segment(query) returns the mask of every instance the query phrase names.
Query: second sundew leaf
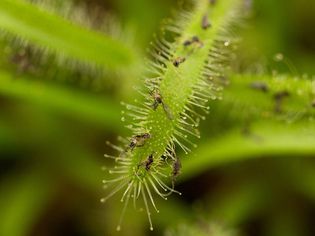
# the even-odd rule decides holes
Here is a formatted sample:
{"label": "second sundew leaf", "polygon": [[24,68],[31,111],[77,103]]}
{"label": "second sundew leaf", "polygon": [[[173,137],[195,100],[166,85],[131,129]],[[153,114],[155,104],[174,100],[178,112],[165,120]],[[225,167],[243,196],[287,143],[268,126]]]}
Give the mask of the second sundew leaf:
{"label": "second sundew leaf", "polygon": [[[113,148],[119,151],[118,157],[105,155],[116,160],[117,166],[108,173],[117,177],[102,181],[106,186],[113,184],[113,189],[108,196],[102,198],[100,202],[106,202],[111,196],[124,189],[121,200],[125,204],[116,230],[120,230],[125,210],[131,198],[135,202],[139,197],[143,200],[144,208],[150,223],[150,229],[153,230],[151,218],[151,206],[158,212],[153,196],[153,192],[166,200],[171,193],[180,193],[175,190],[173,184],[180,171],[181,164],[175,153],[175,148],[179,145],[187,154],[190,150],[189,145],[193,144],[190,135],[200,137],[197,128],[200,119],[205,119],[204,114],[199,114],[201,110],[208,114],[208,99],[215,99],[220,88],[218,84],[223,75],[224,61],[228,58],[227,49],[230,40],[229,29],[237,18],[241,6],[240,1],[232,0],[226,0],[214,1],[203,0],[195,2],[195,6],[193,12],[182,12],[180,21],[176,24],[166,26],[166,28],[177,35],[175,42],[169,42],[163,38],[153,45],[153,60],[148,62],[148,69],[151,77],[145,79],[146,89],[139,91],[144,97],[144,102],[137,102],[141,105],[126,105],[127,113],[133,120],[132,124],[128,125],[133,131],[133,136],[129,139],[124,139],[122,147],[110,144]],[[163,182],[169,180],[169,173],[171,168],[172,188]]]}
{"label": "second sundew leaf", "polygon": [[125,44],[108,36],[83,28],[66,20],[61,17],[39,8],[33,4],[20,0],[0,0],[0,29],[7,33],[23,41],[52,52],[61,58],[71,59],[76,61],[103,67],[110,70],[114,70],[121,69],[122,66],[132,66],[136,60],[136,52]]}

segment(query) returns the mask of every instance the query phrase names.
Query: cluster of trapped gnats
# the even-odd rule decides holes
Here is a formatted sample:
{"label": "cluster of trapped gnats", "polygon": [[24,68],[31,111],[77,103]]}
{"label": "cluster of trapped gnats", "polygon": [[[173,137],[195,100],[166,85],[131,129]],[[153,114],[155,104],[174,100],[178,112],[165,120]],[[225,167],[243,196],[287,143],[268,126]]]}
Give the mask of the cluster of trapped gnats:
{"label": "cluster of trapped gnats", "polygon": [[[285,89],[274,91],[272,91],[271,87],[270,89],[267,83],[263,81],[254,81],[250,83],[249,87],[254,90],[259,91],[267,95],[267,94],[271,94],[274,105],[273,108],[274,113],[279,114],[285,113],[284,112],[284,103],[286,99],[290,98],[293,94],[289,91]],[[277,53],[274,57],[274,61],[278,62],[282,62],[284,66],[286,66],[291,73],[291,74],[295,75],[299,78],[299,74],[297,70],[289,59],[285,57],[282,53]],[[310,107],[315,108],[315,99],[313,99],[310,103]],[[277,71],[273,70],[275,71],[272,71],[274,76],[276,77],[277,75]],[[303,75],[303,77],[307,78],[307,75]]]}
{"label": "cluster of trapped gnats", "polygon": [[[101,199],[102,204],[118,192],[124,190],[120,202],[124,202],[117,229],[119,232],[129,202],[132,201],[136,210],[137,208],[137,199],[142,198],[143,202],[150,226],[150,230],[153,230],[151,215],[149,204],[158,212],[153,196],[153,192],[166,200],[169,195],[173,193],[182,194],[174,189],[174,183],[181,171],[181,163],[180,159],[175,153],[175,145],[171,140],[168,145],[165,152],[162,156],[158,156],[154,151],[148,155],[147,146],[147,144],[153,136],[149,131],[137,133],[129,139],[119,138],[124,143],[122,147],[108,143],[112,148],[119,152],[119,156],[104,155],[107,157],[115,160],[117,165],[113,168],[109,170],[109,174],[116,176],[111,179],[103,180],[104,188],[112,186],[112,191],[105,197]],[[169,121],[173,122],[176,118],[178,114],[174,114],[163,98],[163,97],[157,85],[149,93],[150,103],[148,107],[154,113],[160,106]],[[193,53],[194,49],[204,47],[203,43],[198,36],[194,36],[185,40],[181,46],[187,49],[192,49],[189,53]],[[175,69],[179,67],[185,62],[187,58],[183,56],[171,59],[170,66],[174,66]],[[211,24],[208,18],[208,14],[205,14],[200,21],[200,27],[204,30],[211,28]],[[140,107],[127,105],[140,114],[147,115],[148,111]],[[135,157],[137,155],[141,157],[142,153],[147,153],[141,160]],[[171,173],[165,173],[165,166],[169,167]],[[208,4],[215,5],[216,0],[210,0]],[[167,182],[171,182],[171,186],[167,185]]]}

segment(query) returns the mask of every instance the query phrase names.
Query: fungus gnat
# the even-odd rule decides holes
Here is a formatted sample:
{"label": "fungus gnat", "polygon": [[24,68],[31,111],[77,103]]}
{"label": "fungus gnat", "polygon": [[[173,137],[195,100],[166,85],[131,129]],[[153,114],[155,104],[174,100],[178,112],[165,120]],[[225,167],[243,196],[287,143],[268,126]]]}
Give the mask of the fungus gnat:
{"label": "fungus gnat", "polygon": [[153,154],[150,154],[145,161],[143,161],[139,164],[138,165],[138,171],[141,166],[144,167],[146,171],[149,171],[150,170],[152,165],[154,161],[153,156]]}
{"label": "fungus gnat", "polygon": [[168,119],[173,120],[174,118],[171,112],[171,111],[168,106],[164,103],[162,103],[163,108],[168,118]]}
{"label": "fungus gnat", "polygon": [[192,40],[188,40],[190,39],[186,40],[183,42],[184,47],[185,46],[186,47],[191,45],[192,44]]}
{"label": "fungus gnat", "polygon": [[152,106],[155,111],[160,104],[161,104],[167,116],[170,120],[173,120],[173,116],[169,108],[163,101],[162,97],[160,93],[156,88],[155,90],[154,90],[150,93],[154,100],[153,104]]}
{"label": "fungus gnat", "polygon": [[211,25],[209,21],[209,19],[206,13],[202,18],[201,25],[202,29],[206,30],[207,29],[210,27],[211,27]]}
{"label": "fungus gnat", "polygon": [[263,82],[257,81],[255,81],[250,84],[250,88],[261,91],[267,93],[269,90],[268,85]]}
{"label": "fungus gnat", "polygon": [[183,44],[186,48],[187,47],[193,44],[197,44],[200,48],[201,46],[202,48],[203,44],[199,38],[198,36],[193,36],[193,37],[184,41]]}
{"label": "fungus gnat", "polygon": [[175,67],[179,67],[179,65],[183,63],[184,61],[185,63],[186,58],[184,57],[178,57],[174,59],[173,64]]}
{"label": "fungus gnat", "polygon": [[172,166],[172,184],[174,189],[174,186],[176,179],[179,175],[181,170],[182,165],[181,164],[179,157],[176,156]]}
{"label": "fungus gnat", "polygon": [[289,97],[290,95],[290,93],[288,91],[284,90],[283,91],[277,92],[274,96],[275,100],[281,100],[286,97]]}
{"label": "fungus gnat", "polygon": [[250,138],[257,142],[261,142],[262,141],[262,137],[259,136],[253,133],[251,129],[249,120],[247,118],[244,123],[244,125],[241,131],[242,135],[244,135],[244,137]]}
{"label": "fungus gnat", "polygon": [[11,61],[12,63],[16,65],[19,73],[21,73],[31,71],[31,73],[35,69],[31,61],[32,53],[31,54],[31,49],[32,48],[28,47],[24,49],[22,49],[13,55],[12,54]]}
{"label": "fungus gnat", "polygon": [[198,36],[193,36],[192,38],[192,42],[200,42],[200,40]]}
{"label": "fungus gnat", "polygon": [[163,104],[162,96],[160,94],[157,90],[153,90],[151,93],[152,96],[154,100],[153,106],[152,104],[154,110],[156,110],[159,104]]}
{"label": "fungus gnat", "polygon": [[145,134],[136,135],[132,137],[130,142],[129,147],[131,151],[136,147],[140,147],[144,145],[147,139],[148,139],[152,136],[148,133],[143,133]]}
{"label": "fungus gnat", "polygon": [[151,166],[153,163],[154,159],[153,158],[153,154],[150,154],[147,159],[144,163],[146,171],[149,171],[151,167]]}
{"label": "fungus gnat", "polygon": [[284,90],[279,92],[278,91],[275,95],[274,93],[275,107],[275,112],[277,113],[281,113],[282,111],[282,105],[283,99],[290,96],[290,93],[288,91]]}

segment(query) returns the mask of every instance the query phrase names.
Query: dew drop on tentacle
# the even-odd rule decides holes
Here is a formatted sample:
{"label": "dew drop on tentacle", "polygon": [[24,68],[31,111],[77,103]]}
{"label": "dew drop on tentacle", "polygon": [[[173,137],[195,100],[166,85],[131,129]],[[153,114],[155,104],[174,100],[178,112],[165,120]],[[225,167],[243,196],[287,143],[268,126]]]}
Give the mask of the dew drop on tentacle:
{"label": "dew drop on tentacle", "polygon": [[230,41],[225,41],[224,44],[225,48],[226,47],[230,46]]}

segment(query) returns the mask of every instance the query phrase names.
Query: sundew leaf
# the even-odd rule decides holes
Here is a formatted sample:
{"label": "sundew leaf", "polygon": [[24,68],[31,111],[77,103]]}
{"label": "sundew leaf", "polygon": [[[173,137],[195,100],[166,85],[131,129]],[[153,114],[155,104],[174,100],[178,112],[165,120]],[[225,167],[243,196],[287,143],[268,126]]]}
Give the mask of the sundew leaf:
{"label": "sundew leaf", "polygon": [[[122,146],[108,144],[119,152],[118,156],[104,155],[117,161],[117,166],[109,172],[114,178],[104,180],[104,186],[110,185],[114,188],[107,196],[101,199],[102,204],[120,191],[124,191],[121,200],[124,204],[117,228],[119,231],[129,201],[142,201],[152,231],[153,227],[151,216],[151,207],[154,211],[159,212],[154,200],[153,193],[166,200],[171,193],[182,194],[174,189],[174,182],[179,172],[180,162],[175,153],[176,147],[182,148],[185,153],[190,152],[190,147],[196,147],[192,140],[192,136],[199,138],[200,134],[197,128],[201,119],[205,119],[205,114],[208,114],[208,100],[213,99],[220,99],[219,92],[221,88],[219,81],[221,77],[231,50],[229,46],[232,39],[230,31],[240,17],[241,1],[230,0],[213,2],[205,0],[195,1],[194,7],[186,11],[179,12],[179,20],[166,24],[165,29],[176,36],[176,41],[169,41],[163,38],[152,44],[151,59],[147,64],[148,75],[145,76],[145,86],[138,92],[143,96],[142,100],[137,100],[135,105],[127,104],[125,115],[132,120],[127,126],[132,130],[133,136],[122,140]],[[171,175],[173,186],[167,186],[164,182]]]}
{"label": "sundew leaf", "polygon": [[243,115],[268,118],[275,117],[280,117],[284,120],[291,121],[295,121],[303,119],[313,119],[315,116],[315,84],[313,80],[309,78],[305,78],[281,74],[273,76],[269,75],[234,74],[230,76],[230,80],[229,84],[224,91],[222,103],[230,104],[231,110],[235,110],[234,114],[237,116],[240,110],[244,110]]}
{"label": "sundew leaf", "polygon": [[136,61],[136,52],[125,44],[106,35],[91,31],[74,24],[60,17],[22,0],[2,0],[0,3],[0,29],[9,34],[15,36],[23,42],[28,42],[43,49],[53,52],[62,59],[67,58],[77,61],[102,67],[112,70],[117,70],[124,66],[125,67],[131,66]]}

